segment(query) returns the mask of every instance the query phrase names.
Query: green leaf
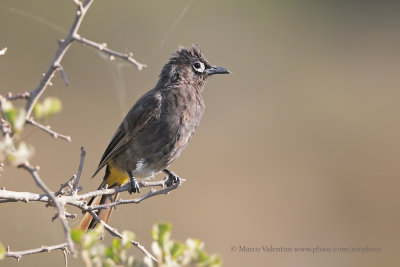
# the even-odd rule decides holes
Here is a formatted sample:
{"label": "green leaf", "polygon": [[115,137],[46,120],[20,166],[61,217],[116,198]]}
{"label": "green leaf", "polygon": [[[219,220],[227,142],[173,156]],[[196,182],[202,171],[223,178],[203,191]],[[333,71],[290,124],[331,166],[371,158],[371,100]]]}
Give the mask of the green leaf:
{"label": "green leaf", "polygon": [[121,250],[121,246],[120,241],[119,239],[115,238],[112,243],[112,248],[116,250],[117,251]]}
{"label": "green leaf", "polygon": [[3,106],[2,105],[4,115],[7,120],[12,124],[16,117],[17,117],[18,111],[17,109],[13,107],[12,103],[8,101],[6,101]]}
{"label": "green leaf", "polygon": [[25,123],[26,112],[23,108],[19,108],[19,109],[13,107],[12,103],[9,101],[5,101],[2,106],[3,113],[5,117],[5,119],[9,121],[12,127],[12,128],[15,132],[19,132],[22,130]]}
{"label": "green leaf", "polygon": [[171,249],[170,253],[173,259],[175,259],[180,256],[183,255],[185,248],[184,244],[175,241],[173,244],[172,248]]}
{"label": "green leaf", "polygon": [[197,262],[199,263],[206,262],[208,260],[208,256],[206,252],[202,250],[200,250],[198,251],[198,255]]}
{"label": "green leaf", "polygon": [[168,223],[160,223],[155,225],[154,224],[152,232],[153,240],[158,241],[159,245],[162,247],[169,238],[170,237],[171,225]]}
{"label": "green leaf", "polygon": [[49,118],[58,113],[62,110],[62,103],[60,99],[55,97],[48,97],[44,99],[42,103],[37,102],[34,107],[33,112],[35,117],[39,119],[45,118]]}
{"label": "green leaf", "polygon": [[5,257],[6,250],[2,243],[0,241],[0,260],[4,259]]}
{"label": "green leaf", "polygon": [[76,243],[80,243],[81,240],[84,233],[82,230],[78,229],[71,229],[71,236],[72,240]]}

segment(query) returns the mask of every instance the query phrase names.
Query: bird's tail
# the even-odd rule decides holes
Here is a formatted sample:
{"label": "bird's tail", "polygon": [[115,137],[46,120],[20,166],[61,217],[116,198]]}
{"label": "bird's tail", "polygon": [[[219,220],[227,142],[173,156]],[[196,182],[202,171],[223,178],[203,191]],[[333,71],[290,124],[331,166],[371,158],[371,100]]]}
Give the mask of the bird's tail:
{"label": "bird's tail", "polygon": [[[115,202],[118,197],[119,193],[117,193],[113,195],[103,195],[92,197],[88,203],[88,206],[91,206],[107,204],[113,202]],[[94,229],[97,225],[98,223],[92,216],[89,212],[86,212],[84,216],[81,220],[76,228],[85,232],[89,229]],[[106,209],[102,209],[97,212],[96,212],[100,219],[106,223],[108,223],[109,220],[112,212],[114,208],[113,207]],[[102,189],[106,183],[106,179],[104,179],[103,182],[98,189]]]}
{"label": "bird's tail", "polygon": [[[125,172],[122,172],[115,168],[110,164],[107,164],[105,175],[102,183],[99,188],[100,189],[104,188],[104,184],[109,184],[108,188],[110,188],[122,185],[127,182],[129,178]],[[83,218],[79,223],[79,224],[76,228],[81,230],[85,232],[89,229],[94,229],[98,223],[92,216],[89,212],[86,212]],[[88,203],[89,206],[101,205],[110,203],[115,202],[119,195],[118,193],[113,195],[107,195],[92,197]],[[97,214],[100,218],[100,219],[106,223],[108,223],[111,213],[114,208],[110,208],[106,209],[102,209],[97,212]]]}
{"label": "bird's tail", "polygon": [[[86,212],[84,216],[81,220],[76,228],[81,230],[85,232],[89,229],[94,229],[97,225],[98,223],[92,216],[89,212]],[[113,202],[115,202],[118,197],[119,193],[117,193],[113,195],[108,195],[98,196],[91,198],[88,204],[90,206],[100,205],[107,204]],[[100,219],[106,223],[108,223],[109,220],[112,212],[114,208],[112,206],[111,208],[98,210],[100,211],[96,212]],[[99,188],[99,189],[103,188],[104,184],[104,181]]]}

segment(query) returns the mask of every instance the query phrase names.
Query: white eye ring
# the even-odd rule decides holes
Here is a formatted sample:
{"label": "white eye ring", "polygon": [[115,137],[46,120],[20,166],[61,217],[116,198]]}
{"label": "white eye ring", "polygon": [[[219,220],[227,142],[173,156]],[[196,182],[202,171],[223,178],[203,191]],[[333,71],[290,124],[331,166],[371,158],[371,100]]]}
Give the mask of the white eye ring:
{"label": "white eye ring", "polygon": [[203,73],[205,69],[205,66],[203,62],[199,61],[198,61],[194,63],[193,66],[194,70],[200,73]]}

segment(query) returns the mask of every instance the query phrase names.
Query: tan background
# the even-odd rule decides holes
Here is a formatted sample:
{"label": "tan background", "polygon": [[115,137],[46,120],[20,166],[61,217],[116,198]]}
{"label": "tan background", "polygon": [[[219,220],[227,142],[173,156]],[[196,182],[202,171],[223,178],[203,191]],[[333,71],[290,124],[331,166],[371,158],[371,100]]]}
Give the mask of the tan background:
{"label": "tan background", "polygon": [[[356,1],[331,2],[237,1],[96,1],[88,13],[81,30],[82,35],[95,41],[108,43],[109,47],[125,52],[133,51],[137,59],[149,65],[142,73],[118,60],[110,62],[89,48],[74,43],[62,63],[72,85],[65,87],[58,74],[45,94],[63,99],[63,112],[49,121],[54,129],[72,136],[72,144],[50,138],[41,131],[29,129],[24,136],[25,141],[34,145],[37,152],[31,163],[41,166],[40,176],[54,190],[77,170],[81,145],[86,148],[87,155],[81,184],[86,192],[96,188],[102,178],[89,179],[114,131],[129,108],[140,95],[155,85],[160,70],[178,44],[188,46],[198,41],[210,62],[229,68],[233,75],[213,77],[209,82],[204,93],[207,109],[200,127],[188,148],[170,168],[187,180],[183,187],[169,195],[150,199],[137,206],[118,207],[110,224],[120,229],[132,229],[140,242],[149,248],[151,224],[167,220],[173,224],[173,239],[184,240],[188,237],[196,237],[206,242],[206,251],[219,253],[227,266],[396,266],[400,263],[399,250],[400,99],[399,78],[400,63],[399,7],[385,3],[373,5]],[[62,38],[71,25],[74,9],[73,1],[19,1],[3,0],[0,4],[0,48],[8,46],[8,53],[0,58],[0,93],[19,92],[33,89],[55,53],[58,38]],[[50,223],[55,209],[45,209],[42,204],[1,204],[0,241],[15,250],[25,249],[54,244],[64,239],[59,222]],[[233,252],[233,246],[261,247],[263,245],[277,247],[381,247],[381,253],[249,253]],[[12,190],[40,192],[26,172],[7,167],[0,177],[0,185]],[[19,264],[10,259],[0,262],[1,266],[58,266],[64,264],[61,252],[24,257]],[[80,261],[69,259],[73,266],[83,265]],[[133,248],[134,255],[143,256]]]}

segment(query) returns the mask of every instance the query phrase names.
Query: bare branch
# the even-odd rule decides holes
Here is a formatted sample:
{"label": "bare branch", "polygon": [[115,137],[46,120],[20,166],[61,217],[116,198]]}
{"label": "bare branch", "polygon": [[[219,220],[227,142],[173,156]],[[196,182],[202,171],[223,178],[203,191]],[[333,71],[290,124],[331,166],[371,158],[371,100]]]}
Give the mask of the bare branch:
{"label": "bare branch", "polygon": [[2,118],[1,118],[0,122],[1,126],[1,131],[4,137],[9,136],[11,136],[12,132],[10,123],[6,120]]}
{"label": "bare branch", "polygon": [[77,34],[82,22],[85,15],[90,6],[93,2],[93,0],[86,0],[83,4],[79,1],[75,1],[73,2],[79,6],[75,16],[74,21],[69,32],[64,40],[59,42],[59,47],[48,68],[46,72],[45,72],[36,88],[30,92],[30,97],[28,100],[25,108],[27,112],[26,118],[29,119],[33,110],[35,104],[51,82],[55,72],[61,66],[61,62],[65,54],[74,40],[72,37],[73,35]]}
{"label": "bare branch", "polygon": [[[167,194],[171,191],[178,188],[182,184],[178,183],[160,190],[156,190],[152,189],[146,194],[138,198],[125,200],[120,199],[114,202],[111,202],[107,204],[90,206],[85,210],[90,211],[102,209],[105,209],[119,205],[126,204],[138,204],[144,200],[157,195]],[[180,182],[182,182],[186,181],[184,179],[180,179],[183,180]]]}
{"label": "bare branch", "polygon": [[[144,200],[157,195],[166,194],[173,190],[177,189],[182,184],[175,184],[160,190],[150,190],[150,192],[142,196],[135,199],[123,200],[118,200],[115,202],[109,203],[110,206],[103,205],[89,207],[84,200],[97,196],[104,195],[112,195],[117,193],[129,191],[131,189],[131,185],[129,183],[120,187],[106,189],[102,189],[79,195],[80,194],[72,195],[59,195],[55,198],[63,205],[71,205],[80,208],[84,212],[94,210],[103,209],[123,204],[134,203],[139,203]],[[31,202],[41,202],[48,203],[53,200],[46,194],[39,194],[28,192],[19,192],[2,189],[0,192],[0,204],[5,200],[4,202],[22,202],[26,203]],[[153,182],[139,182],[139,186],[142,187],[164,186],[167,179]],[[181,183],[186,180],[181,179]]]}
{"label": "bare branch", "polygon": [[25,92],[16,94],[14,94],[10,92],[6,95],[5,99],[10,101],[14,100],[23,99],[28,99],[30,95],[29,92]]}
{"label": "bare branch", "polygon": [[48,85],[50,85],[56,71],[60,70],[62,78],[68,86],[69,82],[61,65],[61,61],[74,40],[95,48],[112,57],[118,57],[127,61],[135,66],[139,70],[143,69],[147,65],[140,63],[134,59],[132,53],[124,54],[107,48],[103,45],[86,39],[80,36],[78,32],[85,15],[90,7],[94,0],[86,0],[82,2],[78,0],[74,0],[74,2],[77,7],[75,18],[70,30],[64,39],[58,41],[59,47],[50,64],[47,70],[43,75],[37,87],[31,92],[25,108],[27,112],[26,117],[29,120],[35,104],[46,89]]}
{"label": "bare branch", "polygon": [[57,139],[58,138],[63,139],[69,142],[71,142],[71,137],[69,136],[64,135],[56,132],[50,129],[50,126],[45,126],[33,120],[33,118],[28,118],[27,120],[26,118],[26,123],[30,124],[37,127],[47,133],[51,135],[52,137]]}
{"label": "bare branch", "polygon": [[38,168],[39,167],[32,167],[28,162],[19,166],[23,168],[29,172],[34,179],[36,183],[46,194],[58,211],[58,217],[60,220],[62,224],[64,230],[65,238],[71,251],[73,255],[76,255],[76,253],[73,242],[71,238],[70,231],[67,220],[66,220],[64,207],[50,190],[44,183],[41,179],[37,172]]}
{"label": "bare branch", "polygon": [[28,255],[56,250],[61,250],[64,252],[68,246],[68,243],[66,242],[63,243],[51,246],[42,246],[39,248],[26,250],[20,251],[9,251],[9,249],[8,248],[5,254],[6,257],[12,257],[19,261],[23,256]]}
{"label": "bare branch", "polygon": [[[45,194],[37,194],[29,192],[16,192],[3,189],[0,190],[0,204],[5,202],[20,201],[26,203],[33,201],[44,202],[53,205],[57,208],[58,212],[53,218],[53,220],[58,217],[62,222],[67,242],[73,254],[76,251],[69,244],[70,237],[69,228],[67,224],[66,217],[74,218],[76,214],[70,214],[65,211],[64,206],[67,205],[71,205],[79,208],[84,212],[88,212],[97,220],[95,210],[105,209],[119,205],[133,203],[137,204],[144,200],[157,195],[167,194],[171,191],[180,187],[181,183],[177,183],[165,188],[158,190],[152,189],[146,194],[134,199],[124,200],[120,200],[104,205],[88,206],[85,200],[92,197],[102,195],[109,195],[130,190],[131,186],[129,183],[120,187],[108,189],[102,189],[80,195],[78,194],[73,194],[63,195],[61,192],[56,198],[55,194],[48,189],[41,180],[37,173],[37,169],[27,163],[21,166],[30,172],[38,185],[40,187],[45,191]],[[165,180],[150,182],[139,182],[140,187],[144,187],[165,186],[168,178],[163,179]],[[154,257],[141,245],[135,241],[130,242],[147,256],[154,260]],[[104,225],[109,232],[118,237],[123,237],[116,230],[107,225]],[[83,163],[84,153],[82,148],[80,170]],[[72,180],[70,179],[67,183],[72,183]],[[41,251],[34,250],[36,254]],[[186,180],[181,179],[182,183]],[[80,175],[79,169],[78,174]]]}
{"label": "bare branch", "polygon": [[74,195],[76,195],[78,191],[78,188],[79,180],[81,176],[82,171],[85,157],[86,153],[86,152],[83,146],[81,148],[81,156],[80,163],[78,168],[78,172],[76,176],[75,182],[74,182],[71,194]]}
{"label": "bare branch", "polygon": [[125,54],[112,50],[108,48],[106,43],[100,44],[82,37],[78,34],[74,36],[75,40],[85,45],[87,45],[96,49],[110,56],[111,60],[114,57],[122,58],[123,59],[134,65],[139,71],[146,67],[146,65],[139,62],[135,59],[133,58],[133,54],[131,53]]}
{"label": "bare branch", "polygon": [[[89,211],[90,213],[97,222],[104,226],[105,229],[113,236],[117,237],[121,239],[123,238],[122,234],[119,233],[117,229],[113,228],[102,220],[100,218],[94,211]],[[145,247],[140,244],[139,242],[132,240],[130,240],[130,243],[136,247],[141,251],[148,257],[153,260],[153,261],[158,262],[158,261],[151,253],[147,251]]]}
{"label": "bare branch", "polygon": [[66,74],[62,66],[60,65],[58,66],[57,66],[60,72],[61,76],[64,81],[67,87],[69,84],[70,84]]}
{"label": "bare branch", "polygon": [[[74,174],[68,181],[61,185],[59,190],[55,192],[55,195],[58,196],[63,194],[64,195],[70,195],[70,191],[71,192],[73,187],[72,182],[76,179],[76,175]],[[65,191],[64,190],[65,188],[69,188]]]}

